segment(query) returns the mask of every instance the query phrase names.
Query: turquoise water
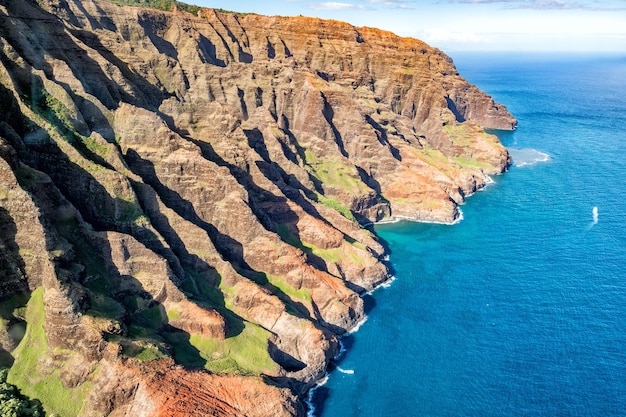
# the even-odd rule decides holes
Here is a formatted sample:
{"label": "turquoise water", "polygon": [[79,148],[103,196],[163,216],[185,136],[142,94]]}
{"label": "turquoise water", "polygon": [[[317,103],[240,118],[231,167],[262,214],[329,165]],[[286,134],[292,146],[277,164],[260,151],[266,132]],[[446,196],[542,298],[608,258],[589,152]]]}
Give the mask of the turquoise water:
{"label": "turquoise water", "polygon": [[326,384],[314,393],[315,416],[626,416],[626,57],[544,57],[453,55],[460,73],[501,102],[519,119],[519,130],[501,135],[502,142],[512,151],[515,162],[508,173],[494,178],[496,182],[470,198],[462,208],[465,220],[454,226],[404,223],[376,226],[376,231],[388,245],[395,280],[390,287],[379,289],[366,300],[371,307],[368,320],[358,332],[344,339],[347,349]]}

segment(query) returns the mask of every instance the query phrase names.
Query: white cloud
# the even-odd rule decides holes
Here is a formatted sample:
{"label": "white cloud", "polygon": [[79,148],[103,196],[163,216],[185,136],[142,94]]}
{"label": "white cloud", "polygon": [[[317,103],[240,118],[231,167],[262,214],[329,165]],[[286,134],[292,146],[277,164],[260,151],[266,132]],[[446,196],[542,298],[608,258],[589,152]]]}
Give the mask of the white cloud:
{"label": "white cloud", "polygon": [[[626,9],[620,4],[611,1],[589,0],[576,1],[564,0],[448,0],[449,3],[470,4],[482,5],[489,4],[503,4],[505,8],[518,9],[547,10],[577,10],[575,9],[602,11],[621,10]],[[621,1],[621,4],[625,2]]]}
{"label": "white cloud", "polygon": [[455,32],[444,29],[432,29],[424,31],[421,38],[428,43],[436,44],[445,43],[455,43],[470,44],[485,43],[487,40],[472,32]]}
{"label": "white cloud", "polygon": [[390,6],[391,8],[406,9],[414,9],[414,7],[409,5],[408,3],[413,3],[412,1],[402,0],[364,0],[370,3],[377,4],[381,4],[386,6]]}
{"label": "white cloud", "polygon": [[348,3],[334,2],[322,2],[320,3],[312,3],[308,5],[309,8],[317,10],[365,10],[367,7],[360,5],[356,5]]}
{"label": "white cloud", "polygon": [[540,10],[553,10],[576,9],[584,9],[589,7],[583,3],[573,2],[569,2],[558,0],[540,0],[538,1],[524,2],[517,6],[519,8],[524,8]]}

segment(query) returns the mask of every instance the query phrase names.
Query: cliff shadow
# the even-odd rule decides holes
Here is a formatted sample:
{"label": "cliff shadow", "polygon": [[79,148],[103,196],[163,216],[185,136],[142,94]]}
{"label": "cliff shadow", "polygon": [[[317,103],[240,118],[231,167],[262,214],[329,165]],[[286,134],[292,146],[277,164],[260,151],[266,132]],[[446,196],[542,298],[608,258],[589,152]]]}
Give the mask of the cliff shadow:
{"label": "cliff shadow", "polygon": [[147,36],[159,53],[163,54],[175,60],[178,60],[178,52],[173,44],[161,37],[157,33],[157,27],[155,27],[155,22],[148,18],[151,15],[141,15],[141,13],[138,17],[138,23],[144,31],[145,35]]}
{"label": "cliff shadow", "polygon": [[[306,253],[310,264],[321,271],[328,272],[328,267],[325,260],[313,253],[312,249],[304,245],[296,227],[289,227],[295,225],[299,215],[289,208],[286,199],[290,200],[303,209],[305,213],[319,220],[327,226],[339,231],[350,244],[357,241],[342,231],[335,228],[326,217],[322,216],[311,201],[319,202],[319,196],[303,184],[293,175],[287,173],[285,169],[271,159],[262,133],[258,129],[244,130],[248,140],[249,146],[262,158],[254,162],[261,173],[279,189],[284,197],[275,197],[274,202],[280,201],[279,205],[281,216],[269,214],[272,221],[269,229],[279,235],[283,241],[298,248]],[[248,172],[237,172],[233,173],[246,180],[239,182],[247,188],[254,189],[254,181]],[[290,161],[296,156],[290,152],[284,156]],[[255,194],[249,194],[250,199],[255,200]],[[282,148],[284,153],[286,147],[281,143]],[[321,188],[321,184],[317,184],[315,188]],[[297,142],[294,136],[291,140]],[[360,288],[359,293],[365,291]],[[247,184],[253,184],[249,188]],[[342,269],[338,266],[338,271]]]}
{"label": "cliff shadow", "polygon": [[278,348],[274,342],[270,341],[268,343],[268,352],[273,361],[280,365],[282,367],[288,372],[296,372],[306,368],[306,364]]}
{"label": "cliff shadow", "polygon": [[323,108],[322,113],[324,117],[331,129],[333,133],[334,139],[341,154],[345,157],[349,157],[344,144],[342,136],[333,121],[334,115],[334,111],[323,92],[320,91],[321,98],[323,99]]}
{"label": "cliff shadow", "polygon": [[[164,185],[158,177],[154,165],[151,161],[144,159],[130,148],[125,156],[130,168],[155,190],[160,199],[166,206],[174,211],[181,217],[190,222],[205,232],[222,258],[231,263],[239,274],[261,286],[266,288],[288,305],[294,308],[299,316],[308,318],[308,309],[301,303],[295,300],[279,288],[271,283],[265,273],[256,270],[249,265],[244,256],[244,248],[242,244],[232,237],[220,231],[217,227],[201,218],[197,213],[192,203],[184,198],[177,192]],[[157,220],[157,224],[162,226],[165,233],[169,235],[169,231],[165,230],[166,224],[163,219]],[[235,328],[243,328],[241,324]],[[259,219],[263,225],[263,220]]]}
{"label": "cliff shadow", "polygon": [[198,48],[200,55],[204,62],[224,68],[226,65],[225,61],[217,57],[217,49],[215,45],[208,38],[199,33]]}
{"label": "cliff shadow", "polygon": [[314,411],[314,415],[323,415],[324,411],[325,405],[330,397],[331,389],[325,386],[321,385],[320,386],[314,387],[310,397],[310,401],[307,405],[310,411]]}
{"label": "cliff shadow", "polygon": [[4,322],[0,332],[0,367],[8,367],[12,366],[14,359],[10,352],[14,350],[24,337],[27,324],[22,316],[16,313],[17,309],[26,305],[30,297],[30,293],[24,261],[19,252],[20,248],[15,239],[17,232],[17,225],[7,209],[0,206],[0,317]]}
{"label": "cliff shadow", "polygon": [[[28,36],[29,43],[38,47],[22,48],[22,40],[11,32],[5,33],[5,38],[29,65],[44,72],[47,78],[55,80],[53,67],[46,61],[46,55],[64,62],[71,70],[74,76],[82,85],[84,90],[95,97],[110,110],[116,108],[121,100],[152,111],[156,110],[163,99],[169,96],[167,92],[148,82],[104,46],[96,34],[88,30],[80,29],[81,25],[76,20],[74,28],[67,27],[59,17],[27,2],[8,2],[10,15],[19,16],[29,21],[25,23],[31,30],[32,36]],[[87,46],[94,50],[111,64],[117,67],[126,80],[131,93],[126,92],[123,88],[119,88],[104,71],[98,62],[91,58],[82,46],[77,45],[75,39],[68,35],[65,29]],[[32,71],[28,67],[16,69],[22,73],[17,77],[21,95],[28,98],[32,92],[29,87]],[[89,19],[90,24],[94,27],[106,27],[109,31],[116,26],[110,19],[105,18],[100,22]],[[68,16],[73,23],[76,19],[72,11],[67,8]],[[0,18],[8,20],[9,16],[0,12]],[[82,11],[82,5],[77,1],[78,6]]]}
{"label": "cliff shadow", "polygon": [[238,335],[245,329],[244,319],[233,312],[226,307],[224,297],[219,289],[222,278],[216,268],[197,255],[189,252],[188,248],[180,237],[175,227],[170,224],[170,220],[158,209],[158,194],[150,185],[131,181],[133,187],[144,212],[148,215],[152,224],[160,235],[164,237],[181,263],[188,278],[181,284],[181,289],[194,295],[194,300],[197,304],[215,309],[225,318],[228,324],[228,330],[227,337],[233,337]]}
{"label": "cliff shadow", "polygon": [[[169,326],[168,312],[160,299],[161,295],[156,296],[147,291],[141,281],[131,275],[121,273],[115,265],[110,243],[107,239],[99,238],[97,253],[101,257],[107,271],[108,279],[118,284],[111,287],[107,295],[118,301],[124,310],[121,319],[125,325],[127,332],[115,333],[105,333],[105,340],[118,343],[122,348],[122,355],[143,360],[151,360],[166,356],[172,355],[177,362],[188,368],[204,368],[207,362],[201,355],[200,351],[191,343],[191,336],[188,332]],[[98,310],[92,310],[96,306],[92,304],[85,314],[94,314],[98,316]]]}
{"label": "cliff shadow", "polygon": [[[29,190],[38,207],[42,210],[58,234],[72,245],[71,255],[65,255],[55,261],[60,268],[79,272],[67,275],[72,282],[80,283],[87,292],[88,302],[84,309],[85,314],[124,323],[127,332],[113,325],[107,337],[113,341],[120,340],[121,346],[133,355],[142,358],[159,358],[159,351],[168,349],[165,345],[168,337],[179,345],[172,345],[186,366],[203,367],[206,362],[190,342],[190,335],[169,325],[168,315],[161,301],[144,290],[142,283],[133,276],[120,274],[114,267],[110,246],[107,241],[85,227],[88,223],[97,230],[112,230],[132,236],[143,245],[165,259],[174,271],[182,269],[173,253],[166,250],[158,236],[148,229],[132,226],[116,227],[113,217],[103,220],[118,203],[91,174],[66,158],[54,144],[48,144],[45,155],[34,153],[41,161],[59,160],[61,166],[49,163],[45,167],[54,182],[54,187],[47,183],[35,184]],[[82,216],[69,218],[65,215],[63,219],[58,218],[57,209],[64,204],[72,204]],[[121,206],[122,216],[127,208],[131,210],[125,220],[131,223],[144,212],[127,202],[128,207]],[[243,328],[243,320],[229,315],[231,329],[240,332]],[[88,190],[90,195],[100,195],[101,200],[91,200],[83,197]],[[200,307],[213,308],[209,303],[196,302]],[[185,273],[176,276],[185,282]],[[173,285],[182,284],[176,279],[172,279]],[[51,194],[55,190],[60,195],[56,196]],[[217,298],[223,306],[225,300]]]}
{"label": "cliff shadow", "polygon": [[365,115],[365,121],[375,130],[378,141],[382,145],[387,147],[394,158],[399,161],[403,161],[401,155],[398,149],[391,144],[388,138],[387,130],[378,123],[368,115]]}
{"label": "cliff shadow", "polygon": [[[128,85],[132,92],[132,95],[114,85],[110,85],[109,80],[96,62],[86,57],[89,70],[95,72],[86,79],[87,75],[80,70],[74,70],[75,63],[66,62],[73,69],[77,78],[83,85],[86,91],[99,99],[108,109],[114,109],[118,107],[118,102],[122,101],[153,112],[157,111],[163,99],[168,98],[170,94],[145,80],[125,62],[118,58],[114,53],[104,46],[95,33],[85,30],[73,29],[70,33],[89,47],[97,51],[101,56],[118,69],[125,79],[129,81]],[[99,86],[91,86],[93,83],[92,78],[100,81]],[[107,94],[103,94],[103,87],[107,88]],[[81,57],[75,61],[80,62],[85,57]]]}
{"label": "cliff shadow", "polygon": [[20,254],[20,248],[15,239],[17,234],[17,225],[8,210],[0,205],[0,301],[5,300],[17,294],[29,293],[29,289],[24,261]]}
{"label": "cliff shadow", "polygon": [[461,123],[465,122],[465,118],[458,109],[456,103],[448,96],[445,97],[448,109],[453,113],[457,122]]}

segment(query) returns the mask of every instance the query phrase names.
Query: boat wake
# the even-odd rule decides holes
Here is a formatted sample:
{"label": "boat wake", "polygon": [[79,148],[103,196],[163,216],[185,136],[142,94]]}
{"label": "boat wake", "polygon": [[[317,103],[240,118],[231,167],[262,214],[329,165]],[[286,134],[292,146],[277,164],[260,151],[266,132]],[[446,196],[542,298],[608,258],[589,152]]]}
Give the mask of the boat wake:
{"label": "boat wake", "polygon": [[340,367],[336,367],[337,371],[338,371],[342,373],[351,375],[354,374],[355,371],[351,369],[344,369]]}
{"label": "boat wake", "polygon": [[598,207],[596,206],[594,206],[592,210],[592,222],[589,224],[588,229],[590,229],[595,225],[598,223],[598,216],[599,218]]}

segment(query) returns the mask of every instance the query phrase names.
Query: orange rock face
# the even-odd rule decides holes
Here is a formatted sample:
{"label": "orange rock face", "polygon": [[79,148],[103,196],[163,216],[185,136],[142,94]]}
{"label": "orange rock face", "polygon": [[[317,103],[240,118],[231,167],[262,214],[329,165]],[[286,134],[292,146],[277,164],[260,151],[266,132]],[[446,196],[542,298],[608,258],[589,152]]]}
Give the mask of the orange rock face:
{"label": "orange rock face", "polygon": [[[196,16],[115,5],[103,0],[40,0],[0,4],[0,226],[0,302],[8,303],[4,319],[13,324],[24,318],[14,296],[43,288],[42,307],[33,296],[25,311],[32,328],[21,340],[0,329],[0,352],[15,355],[10,377],[29,396],[41,398],[48,410],[61,415],[166,416],[190,415],[249,416],[303,415],[302,396],[320,378],[339,349],[338,338],[364,318],[362,294],[388,279],[383,247],[364,224],[397,218],[425,221],[453,222],[465,197],[485,185],[489,175],[505,171],[510,157],[495,137],[482,129],[514,129],[517,121],[503,107],[460,77],[448,56],[418,40],[398,37],[388,32],[317,19],[241,15],[205,9]],[[40,387],[58,383],[83,405],[79,410],[46,398]]]}

